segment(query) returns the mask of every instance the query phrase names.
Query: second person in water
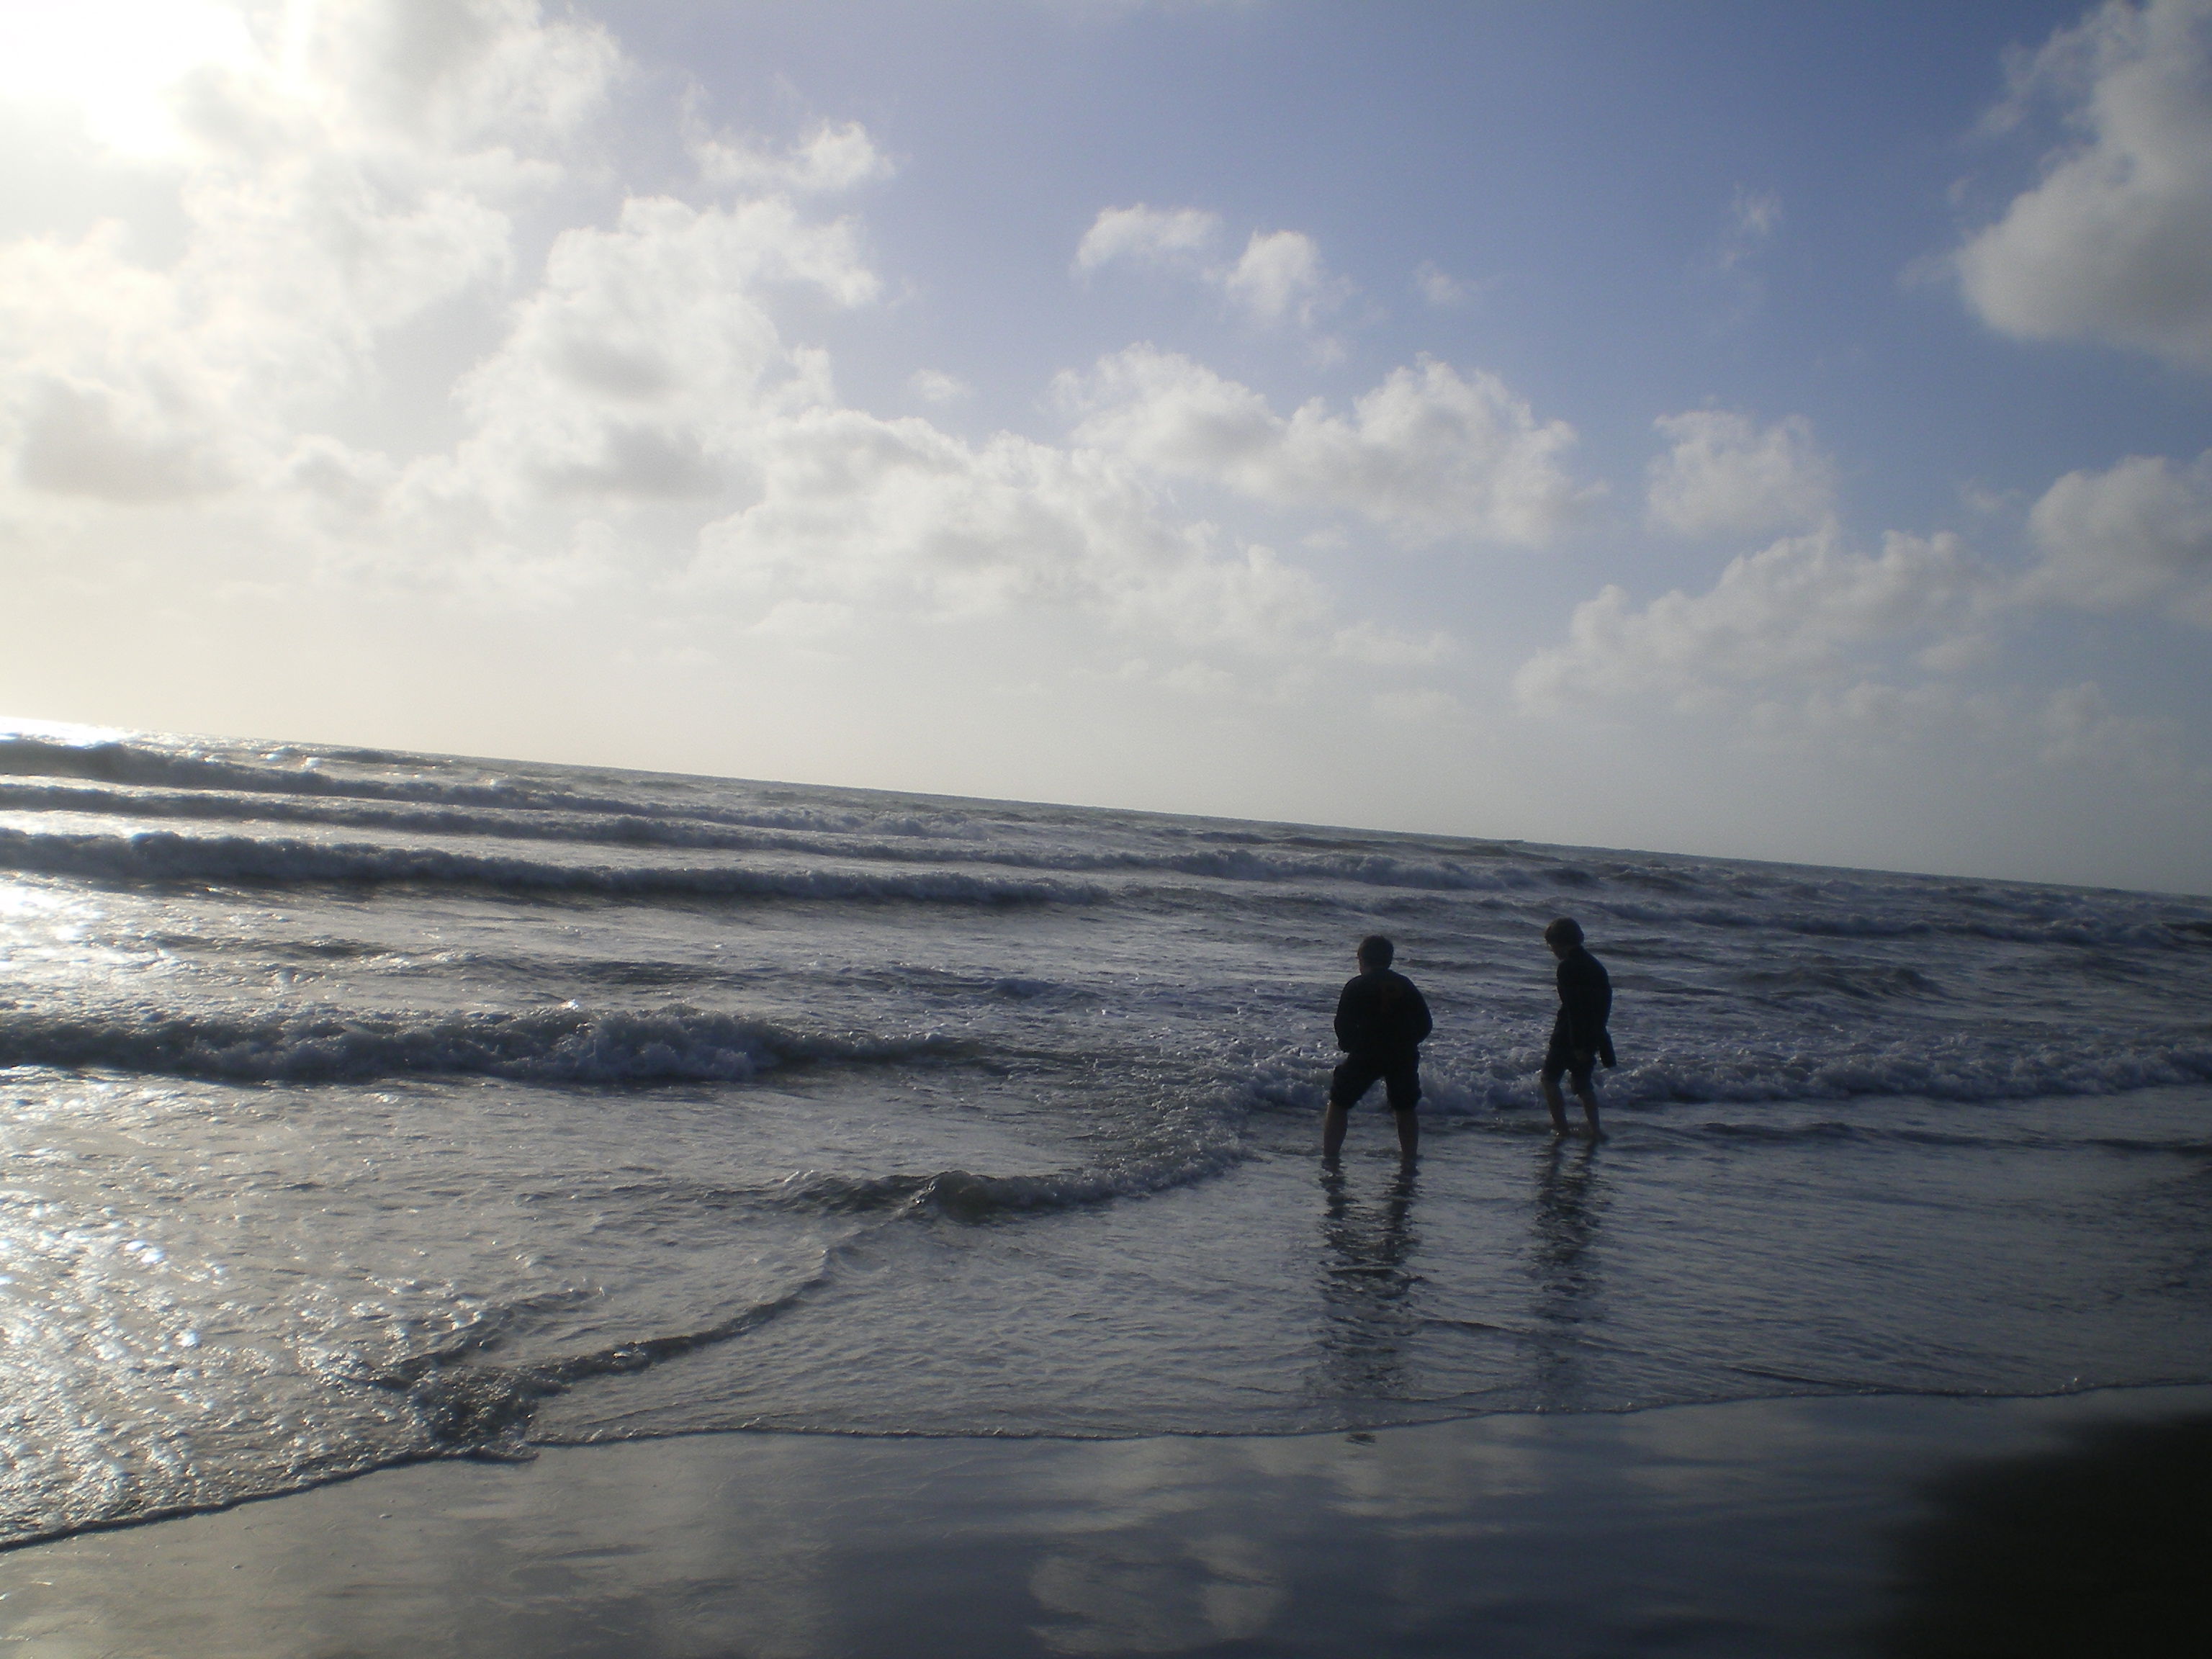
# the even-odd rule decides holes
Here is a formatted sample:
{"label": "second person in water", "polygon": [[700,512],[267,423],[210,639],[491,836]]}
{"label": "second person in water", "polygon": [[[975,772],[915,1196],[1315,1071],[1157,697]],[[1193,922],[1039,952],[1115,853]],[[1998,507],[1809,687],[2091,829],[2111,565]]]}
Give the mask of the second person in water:
{"label": "second person in water", "polygon": [[1612,997],[1609,978],[1602,964],[1584,947],[1583,929],[1574,919],[1561,916],[1547,926],[1543,937],[1558,961],[1556,981],[1560,1005],[1540,1074],[1540,1083],[1555,1134],[1564,1135],[1569,1130],[1559,1079],[1565,1076],[1583,1107],[1592,1140],[1600,1138],[1599,1109],[1592,1079],[1595,1065],[1614,1066],[1615,1057],[1607,1030]]}

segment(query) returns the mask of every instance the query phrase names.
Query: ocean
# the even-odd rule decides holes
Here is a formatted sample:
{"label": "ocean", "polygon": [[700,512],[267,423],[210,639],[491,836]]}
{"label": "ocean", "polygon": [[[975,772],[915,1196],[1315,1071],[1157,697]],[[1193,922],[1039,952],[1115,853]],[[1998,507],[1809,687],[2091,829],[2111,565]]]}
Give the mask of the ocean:
{"label": "ocean", "polygon": [[[1504,1413],[1585,1413],[1804,1395],[2029,1395],[2212,1379],[2212,902],[2203,898],[266,743],[23,727],[0,742],[0,1541],[17,1542],[278,1492],[394,1463],[732,1429],[866,1436],[1199,1437],[1351,1431]],[[1419,1166],[1403,1173],[1380,1092],[1357,1115],[1340,1172],[1316,1156],[1334,999],[1361,935],[1382,931],[1433,1007]],[[1613,975],[1619,1068],[1599,1073],[1607,1139],[1554,1141],[1534,1084],[1555,1000],[1543,924],[1575,915]]]}

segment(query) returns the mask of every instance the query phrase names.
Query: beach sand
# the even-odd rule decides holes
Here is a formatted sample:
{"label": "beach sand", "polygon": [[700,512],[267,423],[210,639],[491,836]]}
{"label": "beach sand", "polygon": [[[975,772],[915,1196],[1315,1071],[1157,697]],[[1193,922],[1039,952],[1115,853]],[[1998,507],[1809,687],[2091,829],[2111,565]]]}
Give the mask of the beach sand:
{"label": "beach sand", "polygon": [[262,1656],[743,1656],[1186,1653],[1397,1655],[2174,1655],[2212,1650],[2205,1564],[2212,1559],[2212,1388],[2191,1386],[2016,1401],[1873,1397],[1777,1400],[1589,1416],[1503,1416],[1352,1435],[1103,1441],[878,1438],[738,1433],[550,1450],[528,1463],[447,1462],[394,1469],[234,1509],[30,1546],[0,1557],[0,1655],[8,1659],[258,1659]]}

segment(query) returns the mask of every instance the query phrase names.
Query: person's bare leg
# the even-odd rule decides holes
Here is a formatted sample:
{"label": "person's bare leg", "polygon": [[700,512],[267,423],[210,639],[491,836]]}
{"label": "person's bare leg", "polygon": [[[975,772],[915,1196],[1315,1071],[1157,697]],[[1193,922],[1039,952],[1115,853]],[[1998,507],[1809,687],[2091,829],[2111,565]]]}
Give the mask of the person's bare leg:
{"label": "person's bare leg", "polygon": [[1349,1108],[1332,1101],[1327,1108],[1323,1125],[1322,1155],[1324,1161],[1333,1163],[1339,1159],[1348,1127]]}
{"label": "person's bare leg", "polygon": [[1411,1164],[1418,1156],[1419,1133],[1417,1114],[1413,1109],[1394,1111],[1402,1164]]}
{"label": "person's bare leg", "polygon": [[1540,1079],[1541,1091],[1549,1113],[1554,1134],[1564,1136],[1569,1132],[1564,1100],[1556,1079],[1546,1077]]}
{"label": "person's bare leg", "polygon": [[[1602,1133],[1600,1127],[1598,1103],[1593,1088],[1588,1082],[1577,1079],[1574,1083],[1575,1092],[1583,1109],[1590,1137],[1593,1140],[1601,1138]],[[1560,1132],[1564,1134],[1565,1128],[1563,1102],[1553,1114]]]}

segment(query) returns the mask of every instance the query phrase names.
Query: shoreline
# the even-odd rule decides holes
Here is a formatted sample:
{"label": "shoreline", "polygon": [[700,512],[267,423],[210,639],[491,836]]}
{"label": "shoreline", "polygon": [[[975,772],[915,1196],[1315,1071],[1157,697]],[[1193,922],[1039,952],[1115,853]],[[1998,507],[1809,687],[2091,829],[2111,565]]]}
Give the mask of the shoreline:
{"label": "shoreline", "polygon": [[[2159,1385],[2021,1398],[1893,1395],[1794,1396],[1603,1413],[1494,1415],[1346,1433],[1091,1439],[830,1435],[757,1431],[544,1449],[528,1463],[436,1459],[213,1510],[77,1534],[0,1553],[0,1654],[6,1659],[252,1659],[453,1652],[478,1656],[1182,1653],[1588,1655],[1964,1654],[1960,1620],[2013,1620],[2020,1653],[2188,1651],[2159,1626],[2162,1537],[2201,1565],[2212,1474],[2212,1385]],[[2085,1560],[2135,1601],[2130,1630],[2066,1624],[2099,1611]],[[2172,1588],[2176,1619],[2200,1599],[2195,1567]]]}

